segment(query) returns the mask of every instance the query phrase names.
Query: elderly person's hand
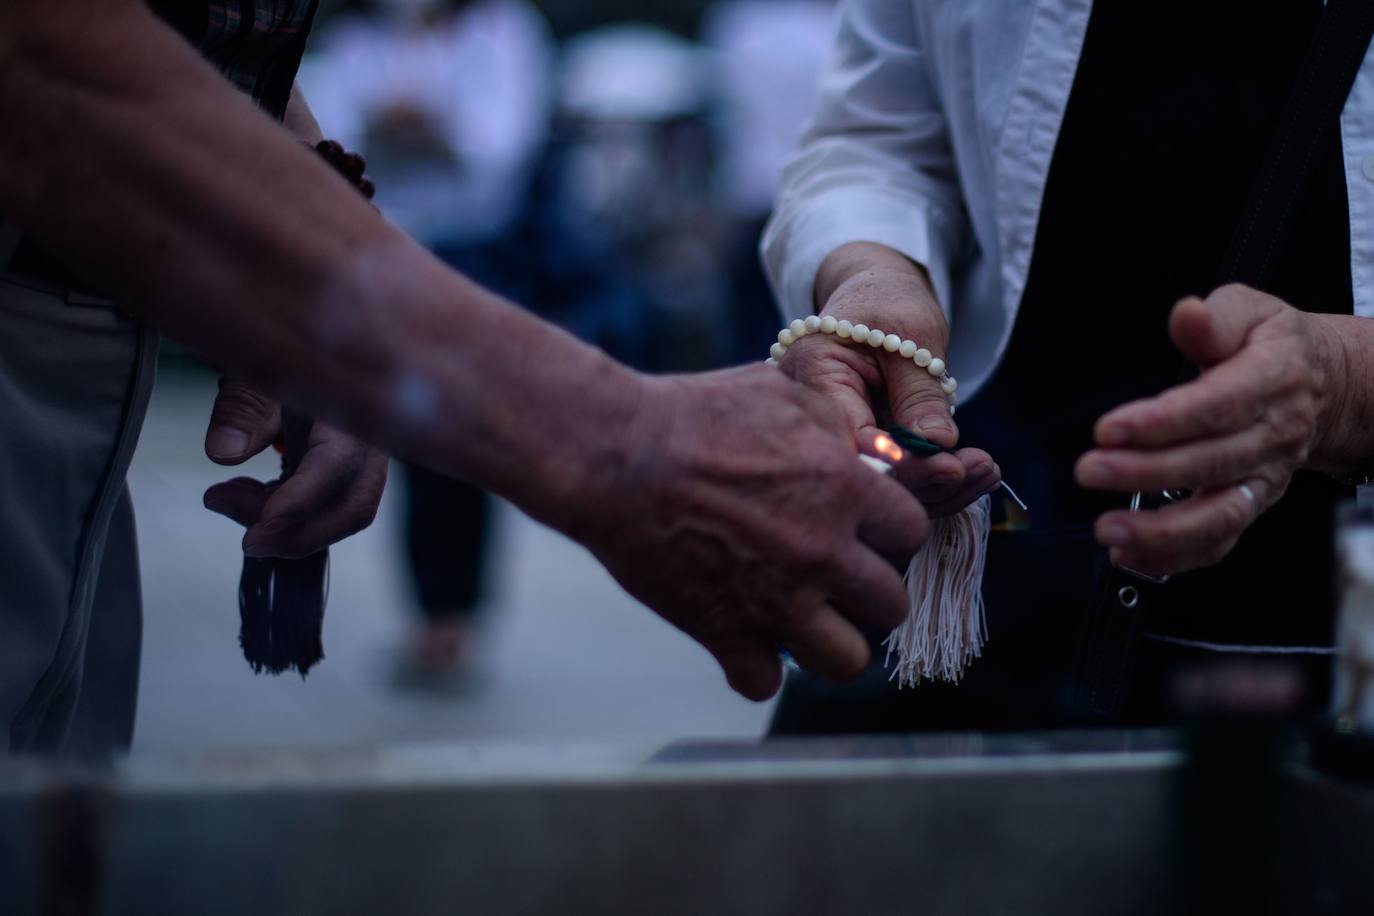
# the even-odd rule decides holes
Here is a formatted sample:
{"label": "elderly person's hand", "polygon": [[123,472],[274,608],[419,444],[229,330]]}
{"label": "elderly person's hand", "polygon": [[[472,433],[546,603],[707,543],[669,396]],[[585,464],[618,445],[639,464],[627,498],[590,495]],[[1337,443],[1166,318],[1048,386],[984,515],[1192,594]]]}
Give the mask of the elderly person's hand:
{"label": "elderly person's hand", "polygon": [[629,443],[628,453],[596,462],[595,480],[578,483],[568,499],[578,519],[564,528],[593,551],[626,590],[706,647],[721,665],[732,688],[759,701],[775,693],[781,681],[780,650],[787,650],[805,669],[843,680],[861,674],[869,660],[869,645],[856,624],[891,629],[907,616],[909,596],[889,558],[909,557],[925,540],[929,522],[917,501],[899,484],[861,462],[851,433],[836,406],[770,367],[761,364],[727,372],[667,378],[636,378],[638,406],[627,430],[607,430],[607,441]]}
{"label": "elderly person's hand", "polygon": [[1125,493],[1187,489],[1193,497],[1150,512],[1110,511],[1097,521],[1096,534],[1116,565],[1153,575],[1164,575],[1212,565],[1224,558],[1255,519],[1282,497],[1294,472],[1305,466],[1333,429],[1346,391],[1345,350],[1328,317],[1299,312],[1274,297],[1235,284],[1218,290],[1205,300],[1186,298],[1173,309],[1170,336],[1184,355],[1204,370],[1198,380],[1112,410],[1096,426],[1097,447],[1081,458],[1075,473],[1081,486]]}
{"label": "elderly person's hand", "polygon": [[[794,342],[780,364],[783,371],[834,402],[858,441],[871,441],[881,425],[894,423],[917,432],[938,445],[951,449],[958,443],[958,430],[939,382],[911,360],[816,333]],[[829,255],[819,272],[816,285],[818,312],[915,340],[941,358],[947,354],[948,326],[922,269],[892,249],[869,243],[849,244]],[[1000,470],[986,451],[967,449],[926,458],[907,456],[897,468],[897,478],[917,496],[932,516],[952,515],[1000,484]]]}
{"label": "elderly person's hand", "polygon": [[[388,456],[347,434],[318,421],[311,426],[307,448],[294,472],[284,481],[263,482],[242,476],[210,487],[204,495],[204,506],[247,527],[242,548],[251,557],[301,558],[315,553],[366,528],[374,519],[385,485],[388,469]],[[220,465],[240,465],[277,442],[282,426],[282,406],[251,387],[229,379],[222,379],[205,440],[206,455]]]}

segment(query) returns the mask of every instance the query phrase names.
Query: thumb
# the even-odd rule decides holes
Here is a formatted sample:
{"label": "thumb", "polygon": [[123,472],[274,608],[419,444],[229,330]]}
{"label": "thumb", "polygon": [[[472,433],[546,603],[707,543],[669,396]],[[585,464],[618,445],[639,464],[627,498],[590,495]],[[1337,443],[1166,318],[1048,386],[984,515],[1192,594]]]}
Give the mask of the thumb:
{"label": "thumb", "polygon": [[951,412],[948,398],[941,387],[940,380],[909,359],[883,360],[884,381],[888,389],[888,403],[892,418],[896,423],[920,434],[931,441],[945,448],[953,448],[958,442],[958,431]]}
{"label": "thumb", "polygon": [[1240,285],[1230,285],[1218,289],[1205,301],[1192,296],[1181,301],[1174,307],[1170,317],[1169,328],[1171,338],[1185,357],[1204,368],[1212,366],[1231,358],[1243,347],[1251,331],[1257,326],[1277,313],[1282,306],[1277,299]]}
{"label": "thumb", "polygon": [[242,463],[262,451],[274,442],[279,433],[281,425],[281,412],[279,404],[251,387],[227,378],[221,378],[205,440],[205,450],[208,457],[219,464],[230,465]]}

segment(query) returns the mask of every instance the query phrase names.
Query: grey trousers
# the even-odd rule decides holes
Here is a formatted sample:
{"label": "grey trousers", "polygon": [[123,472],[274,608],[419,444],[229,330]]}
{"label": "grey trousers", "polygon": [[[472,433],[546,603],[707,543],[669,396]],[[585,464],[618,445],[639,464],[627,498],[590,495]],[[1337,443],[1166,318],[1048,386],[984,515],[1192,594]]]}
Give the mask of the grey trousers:
{"label": "grey trousers", "polygon": [[103,303],[35,286],[0,273],[0,563],[0,750],[101,756],[127,748],[132,738],[141,644],[142,610],[133,512],[125,483],[154,378],[156,336]]}

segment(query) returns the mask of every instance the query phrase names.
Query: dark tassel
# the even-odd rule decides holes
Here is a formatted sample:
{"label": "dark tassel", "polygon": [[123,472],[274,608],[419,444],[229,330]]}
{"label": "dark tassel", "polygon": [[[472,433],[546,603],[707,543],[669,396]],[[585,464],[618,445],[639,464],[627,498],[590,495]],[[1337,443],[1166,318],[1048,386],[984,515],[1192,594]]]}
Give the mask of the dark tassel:
{"label": "dark tassel", "polygon": [[245,558],[240,587],[241,630],[240,643],[246,659],[255,672],[278,675],[295,669],[304,678],[312,667],[324,659],[322,631],[327,594],[328,551],[321,552],[300,560]]}
{"label": "dark tassel", "polygon": [[[255,672],[278,675],[293,669],[304,678],[312,667],[324,659],[322,631],[328,587],[328,550],[297,560],[245,557],[239,592],[241,621],[240,642],[246,659]],[[284,410],[283,419],[284,451],[282,480],[293,472],[306,448],[312,420]]]}
{"label": "dark tassel", "polygon": [[[241,620],[240,643],[245,656],[255,673],[281,674],[296,669],[303,679],[312,667],[323,660],[322,628],[328,589],[328,550],[299,560],[245,558],[239,593]],[[325,140],[308,145],[366,198],[371,200],[376,188],[365,175],[366,163],[362,156],[348,152],[336,141]],[[312,420],[284,409],[283,414],[283,481],[295,470],[308,445]]]}

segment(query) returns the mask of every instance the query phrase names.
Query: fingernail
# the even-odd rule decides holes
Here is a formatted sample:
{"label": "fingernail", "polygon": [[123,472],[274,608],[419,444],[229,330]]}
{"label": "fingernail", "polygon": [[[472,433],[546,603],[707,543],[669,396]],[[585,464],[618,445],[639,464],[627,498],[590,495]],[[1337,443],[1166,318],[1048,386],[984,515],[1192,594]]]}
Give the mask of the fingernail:
{"label": "fingernail", "polygon": [[1097,540],[1106,547],[1124,547],[1132,541],[1130,530],[1120,524],[1109,524],[1099,526],[1097,532]]}
{"label": "fingernail", "polygon": [[207,436],[206,445],[206,451],[211,458],[225,460],[241,457],[248,448],[250,440],[248,433],[234,427],[220,426],[211,430]]}
{"label": "fingernail", "polygon": [[933,416],[928,415],[917,419],[916,424],[918,432],[949,431],[952,427],[952,423],[947,419],[937,415]]}
{"label": "fingernail", "polygon": [[955,434],[955,428],[951,422],[946,419],[929,416],[917,419],[915,424],[917,432],[942,448],[952,446],[952,438]]}

